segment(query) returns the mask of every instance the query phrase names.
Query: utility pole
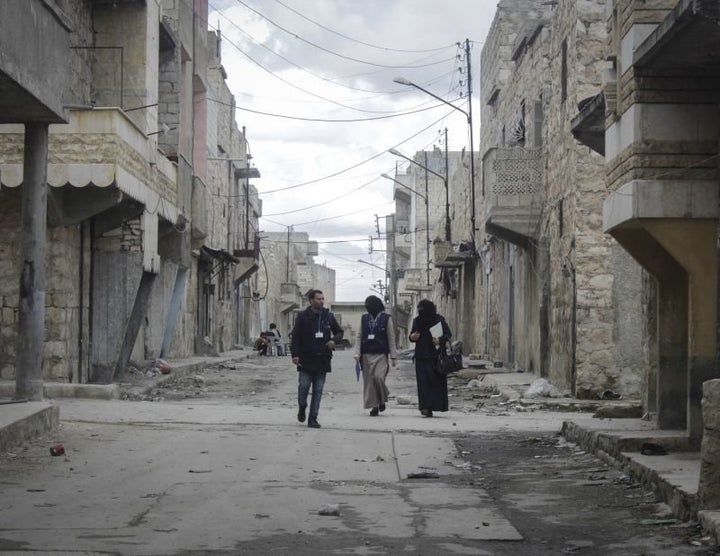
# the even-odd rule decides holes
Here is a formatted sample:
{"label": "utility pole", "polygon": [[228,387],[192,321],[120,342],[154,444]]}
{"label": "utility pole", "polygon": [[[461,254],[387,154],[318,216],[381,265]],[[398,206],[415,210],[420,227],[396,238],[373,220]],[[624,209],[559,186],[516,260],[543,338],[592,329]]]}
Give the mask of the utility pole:
{"label": "utility pole", "polygon": [[430,232],[429,209],[428,184],[427,152],[428,151],[423,151],[424,157],[425,179],[425,209],[426,215],[426,285],[430,287]]}
{"label": "utility pole", "polygon": [[475,234],[477,230],[476,226],[475,175],[475,167],[474,162],[475,158],[474,145],[474,137],[472,117],[472,78],[471,69],[470,46],[470,41],[466,37],[465,48],[467,71],[468,120],[470,136],[470,155],[471,211],[471,236],[475,246]]}
{"label": "utility pole", "polygon": [[444,131],[445,149],[445,195],[446,199],[445,216],[446,217],[445,232],[446,239],[450,244],[451,240],[451,231],[450,212],[449,189],[450,185],[449,176],[448,145],[448,131],[446,126]]}
{"label": "utility pole", "polygon": [[290,258],[291,242],[291,238],[292,226],[288,226],[287,237],[287,244],[286,267],[286,283],[290,283]]}

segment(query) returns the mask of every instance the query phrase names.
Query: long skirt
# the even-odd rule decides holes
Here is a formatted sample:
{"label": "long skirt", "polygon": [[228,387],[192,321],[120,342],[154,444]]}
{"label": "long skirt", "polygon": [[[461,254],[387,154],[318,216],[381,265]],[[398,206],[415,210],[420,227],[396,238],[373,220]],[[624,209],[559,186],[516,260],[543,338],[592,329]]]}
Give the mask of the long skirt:
{"label": "long skirt", "polygon": [[364,408],[374,408],[384,404],[388,401],[389,391],[385,383],[385,380],[389,371],[389,362],[387,354],[363,354],[361,358],[361,365],[363,373],[363,394]]}
{"label": "long skirt", "polygon": [[427,409],[425,410],[444,412],[448,410],[448,396],[447,379],[446,375],[440,374],[437,370],[439,363],[437,358],[429,358],[425,359],[419,358],[415,360],[415,365],[419,407],[420,410]]}

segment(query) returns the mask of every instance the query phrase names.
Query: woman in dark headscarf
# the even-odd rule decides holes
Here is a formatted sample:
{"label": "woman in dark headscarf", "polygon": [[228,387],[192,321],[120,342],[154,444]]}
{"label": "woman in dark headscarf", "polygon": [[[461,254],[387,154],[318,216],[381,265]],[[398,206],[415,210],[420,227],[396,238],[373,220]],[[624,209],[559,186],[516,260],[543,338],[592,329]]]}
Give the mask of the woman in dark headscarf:
{"label": "woman in dark headscarf", "polygon": [[363,375],[363,395],[364,407],[371,410],[369,416],[376,416],[386,408],[389,392],[385,382],[386,377],[389,371],[389,362],[394,368],[397,362],[395,333],[393,322],[390,315],[384,311],[385,307],[380,298],[373,295],[366,297],[365,303],[366,313],[362,315],[360,327],[355,342],[355,359],[360,361]]}
{"label": "woman in dark headscarf", "polygon": [[[439,358],[440,350],[451,337],[451,332],[444,318],[437,312],[436,307],[429,299],[422,299],[418,305],[418,315],[413,321],[409,340],[415,343],[414,359],[415,365],[419,407],[421,414],[426,417],[433,417],[433,411],[443,412],[448,410],[447,376],[439,372]],[[440,324],[441,335],[436,336],[431,335],[431,327]]]}

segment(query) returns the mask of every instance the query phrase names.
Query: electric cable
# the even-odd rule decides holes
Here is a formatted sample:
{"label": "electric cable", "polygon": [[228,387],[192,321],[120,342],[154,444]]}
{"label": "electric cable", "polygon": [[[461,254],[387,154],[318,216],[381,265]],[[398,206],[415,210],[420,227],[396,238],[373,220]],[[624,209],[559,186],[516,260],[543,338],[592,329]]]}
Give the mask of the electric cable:
{"label": "electric cable", "polygon": [[380,64],[359,59],[343,55],[310,41],[295,33],[283,27],[268,17],[259,12],[241,0],[236,0],[236,2],[242,5],[260,17],[279,29],[291,36],[307,44],[327,53],[347,60],[377,67],[393,69],[418,69],[447,62],[456,58],[450,58],[432,63],[420,65],[394,65]]}
{"label": "electric cable", "polygon": [[[383,94],[375,91],[353,87],[326,77],[301,66],[257,40],[234,22],[221,10],[211,4],[208,5],[212,8],[241,33],[249,38],[253,43],[278,57],[292,66],[321,80],[337,86],[344,87],[353,90],[372,93]],[[402,88],[385,94],[395,94],[404,92]],[[224,37],[231,45],[232,41]],[[373,111],[363,110],[372,113]]]}
{"label": "electric cable", "polygon": [[279,0],[274,0],[279,4],[309,22],[314,24],[323,29],[329,32],[353,42],[369,47],[386,51],[406,53],[415,53],[434,52],[444,50],[455,45],[449,45],[430,49],[414,50],[399,49],[374,45],[355,39],[327,27],[316,21],[309,18],[300,12],[292,8]]}

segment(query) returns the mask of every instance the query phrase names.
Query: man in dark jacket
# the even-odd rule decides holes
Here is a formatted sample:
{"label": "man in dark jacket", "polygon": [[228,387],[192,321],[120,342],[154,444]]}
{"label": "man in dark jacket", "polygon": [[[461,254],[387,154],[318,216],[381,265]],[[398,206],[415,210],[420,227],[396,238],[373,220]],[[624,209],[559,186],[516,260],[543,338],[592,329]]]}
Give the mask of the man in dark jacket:
{"label": "man in dark jacket", "polygon": [[343,331],[332,313],[324,307],[324,295],[320,290],[312,289],[308,295],[310,306],[298,314],[292,331],[291,350],[292,361],[297,367],[299,381],[298,386],[298,399],[299,409],[297,417],[301,423],[306,420],[307,398],[312,385],[312,394],[308,419],[308,427],[320,428],[317,418],[327,372],[331,372],[332,352],[336,345],[343,337]]}

